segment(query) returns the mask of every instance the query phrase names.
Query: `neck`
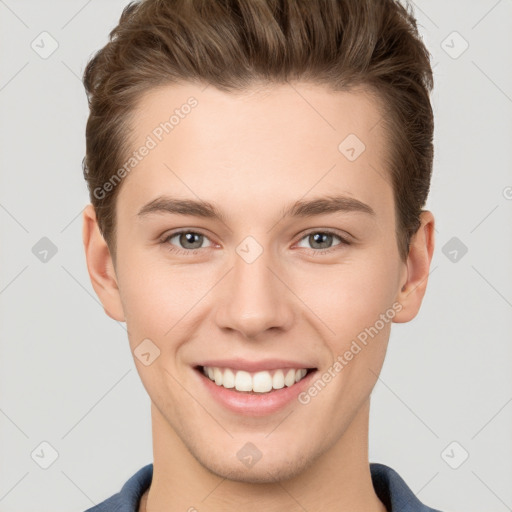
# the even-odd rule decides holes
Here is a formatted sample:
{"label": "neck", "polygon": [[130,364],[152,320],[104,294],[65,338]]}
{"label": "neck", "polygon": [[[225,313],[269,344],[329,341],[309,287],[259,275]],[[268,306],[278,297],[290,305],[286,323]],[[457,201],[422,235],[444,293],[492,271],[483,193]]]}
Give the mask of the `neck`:
{"label": "neck", "polygon": [[280,512],[284,509],[292,511],[321,510],[328,512],[386,512],[386,508],[378,498],[373,487],[368,459],[369,399],[355,417],[338,441],[329,449],[308,464],[306,469],[295,477],[285,480],[275,479],[273,483],[256,483],[235,481],[220,477],[206,468],[193,456],[156,407],[152,404],[153,452],[153,476],[151,486],[141,502],[140,512],[164,510],[171,512],[207,509],[211,512],[234,512],[242,509],[248,512]]}

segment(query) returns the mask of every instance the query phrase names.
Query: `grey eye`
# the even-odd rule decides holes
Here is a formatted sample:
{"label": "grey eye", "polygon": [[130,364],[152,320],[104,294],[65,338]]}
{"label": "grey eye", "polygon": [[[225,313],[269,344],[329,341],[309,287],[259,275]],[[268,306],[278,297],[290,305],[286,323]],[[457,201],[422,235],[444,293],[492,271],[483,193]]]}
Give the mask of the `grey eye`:
{"label": "grey eye", "polygon": [[193,250],[194,249],[202,248],[203,243],[205,240],[209,242],[208,238],[203,235],[202,234],[190,231],[181,231],[183,232],[176,233],[172,235],[168,238],[168,242],[171,243],[173,239],[178,239],[178,243],[172,245],[178,245],[180,248]]}
{"label": "grey eye", "polygon": [[[313,232],[307,235],[302,239],[300,243],[305,239],[309,243],[311,248],[316,249],[327,249],[335,245],[340,245],[332,243],[334,238],[342,239],[333,233],[328,232],[316,231],[318,232]],[[304,247],[304,246],[299,244],[299,246]]]}

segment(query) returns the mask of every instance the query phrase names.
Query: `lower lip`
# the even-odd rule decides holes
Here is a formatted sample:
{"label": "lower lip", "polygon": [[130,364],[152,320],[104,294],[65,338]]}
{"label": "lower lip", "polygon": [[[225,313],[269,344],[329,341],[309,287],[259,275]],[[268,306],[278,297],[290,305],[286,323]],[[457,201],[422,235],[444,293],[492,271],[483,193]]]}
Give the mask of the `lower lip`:
{"label": "lower lip", "polygon": [[233,389],[228,389],[218,385],[203,374],[202,370],[194,369],[203,384],[217,402],[227,409],[238,414],[253,416],[262,416],[271,414],[280,410],[292,402],[297,399],[298,395],[308,387],[312,378],[316,374],[316,370],[309,373],[301,380],[289,387],[264,393],[251,393],[239,392]]}

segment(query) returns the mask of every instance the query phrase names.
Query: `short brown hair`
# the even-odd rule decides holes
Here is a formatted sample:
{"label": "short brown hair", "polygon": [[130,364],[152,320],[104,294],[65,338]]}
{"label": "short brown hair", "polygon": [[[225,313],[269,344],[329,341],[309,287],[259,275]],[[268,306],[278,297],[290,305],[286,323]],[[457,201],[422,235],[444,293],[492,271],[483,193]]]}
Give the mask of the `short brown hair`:
{"label": "short brown hair", "polygon": [[83,78],[90,110],[86,128],[86,153],[83,163],[84,174],[101,232],[115,258],[115,201],[121,184],[107,194],[95,194],[114,174],[129,153],[129,128],[136,103],[143,93],[156,86],[184,82],[211,84],[225,92],[243,91],[256,84],[286,83],[290,79],[326,86],[335,91],[363,87],[379,99],[383,125],[389,138],[388,171],[394,191],[398,248],[403,260],[408,256],[410,239],[420,226],[419,217],[429,192],[433,158],[433,114],[429,95],[434,84],[429,54],[419,35],[410,5],[404,6],[394,0],[144,0],[129,3],[123,11],[119,23],[110,33],[110,40],[87,64]]}

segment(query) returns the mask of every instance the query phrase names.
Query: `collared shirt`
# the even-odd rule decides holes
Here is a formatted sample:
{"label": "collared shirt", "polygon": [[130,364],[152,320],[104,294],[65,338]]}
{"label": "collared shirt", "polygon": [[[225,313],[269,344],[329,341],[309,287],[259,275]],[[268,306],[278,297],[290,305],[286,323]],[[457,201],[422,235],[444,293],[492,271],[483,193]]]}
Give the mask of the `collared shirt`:
{"label": "collared shirt", "polygon": [[[370,463],[370,469],[373,486],[377,495],[389,512],[440,512],[421,503],[397,472],[384,464],[376,463]],[[116,494],[99,504],[84,512],[138,512],[139,505],[141,497],[151,484],[153,471],[152,463],[141,468],[125,483],[120,492]]]}

